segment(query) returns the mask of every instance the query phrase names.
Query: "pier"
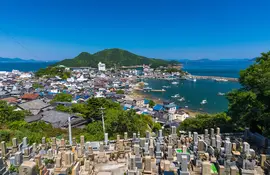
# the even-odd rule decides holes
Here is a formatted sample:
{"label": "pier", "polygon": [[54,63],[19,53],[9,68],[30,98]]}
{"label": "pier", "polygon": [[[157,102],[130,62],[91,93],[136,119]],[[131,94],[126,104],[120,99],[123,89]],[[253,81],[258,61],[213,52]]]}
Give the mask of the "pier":
{"label": "pier", "polygon": [[239,81],[238,78],[225,77],[211,76],[202,76],[192,75],[192,78],[199,79],[208,80],[212,80],[220,82],[224,82],[228,81],[233,82],[237,82]]}
{"label": "pier", "polygon": [[155,92],[165,92],[167,90],[163,89],[159,90],[161,89],[153,89],[150,91]]}
{"label": "pier", "polygon": [[145,89],[147,90],[139,88],[134,88],[134,90],[140,91],[153,92],[164,92],[167,90],[163,89]]}
{"label": "pier", "polygon": [[[238,78],[225,77],[211,76],[203,76],[195,75],[191,75],[187,78],[189,79],[206,80],[213,80],[219,82],[228,82],[226,81],[233,82],[237,82],[239,81]],[[180,77],[170,78],[166,76],[154,75],[150,76],[137,76],[138,79],[152,79],[169,80],[178,80],[183,79],[181,80],[188,79],[184,77]]]}

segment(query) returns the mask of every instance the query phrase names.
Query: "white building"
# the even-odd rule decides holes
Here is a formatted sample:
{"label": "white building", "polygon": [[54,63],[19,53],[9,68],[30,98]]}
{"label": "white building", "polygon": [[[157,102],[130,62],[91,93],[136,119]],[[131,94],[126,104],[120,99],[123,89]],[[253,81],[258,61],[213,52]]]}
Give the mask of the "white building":
{"label": "white building", "polygon": [[98,70],[101,71],[106,71],[106,67],[104,63],[99,62],[98,65]]}
{"label": "white building", "polygon": [[27,78],[31,78],[33,76],[29,73],[24,73],[20,75],[20,78],[24,78],[22,79]]}

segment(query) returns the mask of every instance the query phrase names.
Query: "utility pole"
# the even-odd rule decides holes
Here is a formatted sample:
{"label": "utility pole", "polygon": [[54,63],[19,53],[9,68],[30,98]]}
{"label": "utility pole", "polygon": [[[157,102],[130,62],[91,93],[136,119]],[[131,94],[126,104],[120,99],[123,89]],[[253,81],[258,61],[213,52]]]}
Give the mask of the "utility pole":
{"label": "utility pole", "polygon": [[102,107],[98,109],[101,110],[102,122],[104,135],[105,137],[105,129],[104,116],[104,112],[105,108]]}
{"label": "utility pole", "polygon": [[68,118],[69,126],[69,142],[72,147],[72,137],[71,124],[71,117]]}

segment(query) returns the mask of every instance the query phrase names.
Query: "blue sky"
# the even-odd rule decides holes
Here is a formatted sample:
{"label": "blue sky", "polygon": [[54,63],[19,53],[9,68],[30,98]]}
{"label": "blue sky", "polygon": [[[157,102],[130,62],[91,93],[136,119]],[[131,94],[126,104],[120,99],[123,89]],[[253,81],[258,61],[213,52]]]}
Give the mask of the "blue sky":
{"label": "blue sky", "polygon": [[270,17],[269,10],[270,4],[269,0],[175,0],[81,0],[72,1],[66,0],[22,0],[2,0],[0,4],[0,57],[11,57],[30,58],[44,60],[57,60],[74,57],[84,50],[91,53],[107,48],[122,48],[144,56],[172,59],[180,59],[187,58],[191,59],[208,58],[212,59],[231,58],[252,58],[257,56],[262,52],[270,51]]}

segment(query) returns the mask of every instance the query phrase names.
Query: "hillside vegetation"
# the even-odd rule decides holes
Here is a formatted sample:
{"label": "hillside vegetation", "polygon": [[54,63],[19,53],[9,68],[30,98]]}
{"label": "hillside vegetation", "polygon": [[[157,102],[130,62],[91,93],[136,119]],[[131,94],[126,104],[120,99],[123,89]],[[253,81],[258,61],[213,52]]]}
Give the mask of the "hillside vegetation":
{"label": "hillside vegetation", "polygon": [[167,66],[168,65],[179,64],[179,62],[175,61],[170,61],[161,59],[149,58],[142,56],[140,56],[122,49],[106,49],[93,54],[92,54],[85,52],[80,53],[79,55],[72,59],[66,59],[61,61],[56,64],[59,65],[64,65],[68,67],[81,67],[86,66],[93,67],[97,67],[98,62],[100,62],[105,63],[107,68],[113,67],[115,66],[119,67],[120,66],[129,66],[147,64],[147,65],[151,64],[151,67]]}

